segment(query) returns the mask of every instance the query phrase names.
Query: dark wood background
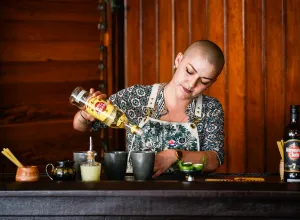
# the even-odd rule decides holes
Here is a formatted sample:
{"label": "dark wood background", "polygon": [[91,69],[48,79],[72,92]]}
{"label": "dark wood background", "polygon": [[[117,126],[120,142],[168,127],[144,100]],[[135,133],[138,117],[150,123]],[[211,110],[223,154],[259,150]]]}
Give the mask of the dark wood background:
{"label": "dark wood background", "polygon": [[[168,82],[172,76],[173,60],[178,52],[182,52],[192,42],[199,39],[211,39],[223,49],[226,59],[225,68],[217,81],[206,94],[217,97],[222,104],[225,112],[226,152],[225,163],[217,172],[266,172],[277,173],[280,157],[277,148],[276,141],[281,139],[284,127],[288,122],[290,104],[300,104],[300,96],[297,91],[300,86],[299,74],[300,60],[300,43],[298,39],[300,27],[300,0],[127,0],[123,1],[125,10],[118,13],[119,20],[109,19],[110,25],[115,21],[116,27],[104,33],[96,29],[100,14],[97,10],[97,0],[2,0],[0,4],[0,97],[0,138],[1,148],[9,147],[23,163],[39,165],[42,172],[47,163],[62,159],[71,159],[73,150],[85,150],[88,145],[88,135],[72,130],[72,118],[77,109],[68,103],[69,94],[76,86],[97,87],[102,79],[107,83],[106,92],[110,94],[120,89],[137,83],[150,84],[157,82]],[[99,139],[105,136],[112,147],[122,149],[125,145],[124,138],[111,132],[108,137],[98,133],[93,134],[95,141],[95,148],[100,149]],[[108,56],[106,74],[98,69],[99,60],[103,58],[98,48],[102,43],[108,47]],[[0,158],[1,172],[14,171],[15,167],[2,154]],[[120,141],[116,144],[112,144],[115,139]]]}
{"label": "dark wood background", "polygon": [[[89,146],[89,133],[78,132],[73,129],[72,120],[77,108],[69,103],[69,96],[75,87],[82,86],[87,89],[92,88],[98,88],[101,79],[110,84],[109,88],[112,93],[112,80],[105,77],[105,70],[99,71],[98,66],[103,57],[99,49],[100,44],[108,47],[108,52],[111,53],[111,49],[108,34],[110,30],[102,32],[96,27],[101,19],[100,13],[97,9],[98,1],[94,0],[1,0],[0,7],[0,49],[0,95],[1,99],[0,108],[0,142],[1,148],[9,148],[24,165],[39,165],[40,172],[44,172],[44,168],[47,163],[73,158],[72,151],[87,150]],[[1,172],[8,172],[15,171],[16,167],[1,154],[0,159]],[[100,140],[103,134],[93,133],[94,149],[99,152],[102,146]],[[111,58],[105,68],[111,68]]]}
{"label": "dark wood background", "polygon": [[156,82],[168,82],[172,76],[173,61],[178,52],[182,52],[192,42],[199,39],[209,39],[215,42],[223,49],[226,59],[226,64],[223,72],[215,84],[206,93],[219,99],[223,106],[225,113],[225,130],[226,134],[225,145],[226,151],[225,164],[219,168],[218,172],[265,172],[278,173],[280,156],[277,148],[276,141],[282,138],[284,127],[288,122],[290,104],[300,104],[300,96],[299,92],[300,82],[299,74],[300,66],[300,42],[297,38],[300,34],[300,0],[153,0],[149,1],[135,0],[126,0],[125,29],[125,87],[138,83],[147,84],[152,84]]}

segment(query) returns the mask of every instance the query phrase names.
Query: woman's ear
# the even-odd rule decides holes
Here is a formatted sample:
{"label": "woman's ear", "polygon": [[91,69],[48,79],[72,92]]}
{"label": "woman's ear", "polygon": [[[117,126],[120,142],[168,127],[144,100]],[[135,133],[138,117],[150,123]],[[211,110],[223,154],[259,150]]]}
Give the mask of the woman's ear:
{"label": "woman's ear", "polygon": [[183,58],[183,54],[181,53],[182,52],[178,53],[175,59],[174,66],[176,68],[178,68],[178,66],[181,62]]}

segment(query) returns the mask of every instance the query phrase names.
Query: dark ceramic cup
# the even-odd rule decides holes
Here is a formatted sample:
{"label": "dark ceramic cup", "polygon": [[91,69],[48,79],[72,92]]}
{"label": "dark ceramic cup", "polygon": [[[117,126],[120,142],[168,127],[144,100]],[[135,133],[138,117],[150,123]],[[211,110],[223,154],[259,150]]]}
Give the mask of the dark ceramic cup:
{"label": "dark ceramic cup", "polygon": [[152,178],[154,166],[155,156],[155,152],[153,151],[134,151],[130,153],[130,155],[132,162],[133,174],[135,178],[135,180],[141,181],[146,180],[151,180]]}
{"label": "dark ceramic cup", "polygon": [[124,151],[113,151],[109,152],[105,152],[104,155],[104,164],[103,162],[104,168],[104,172],[108,180],[124,180],[126,172],[127,165],[127,161],[128,153]]}

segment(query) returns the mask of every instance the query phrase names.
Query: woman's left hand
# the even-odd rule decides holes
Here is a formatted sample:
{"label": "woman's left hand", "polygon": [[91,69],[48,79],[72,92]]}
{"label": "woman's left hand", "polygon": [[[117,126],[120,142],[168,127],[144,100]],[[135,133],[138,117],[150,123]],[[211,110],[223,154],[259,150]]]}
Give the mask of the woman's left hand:
{"label": "woman's left hand", "polygon": [[172,149],[168,149],[160,152],[156,154],[155,158],[154,171],[155,172],[153,176],[152,177],[154,178],[160,175],[168,169],[177,159],[176,155],[176,151]]}

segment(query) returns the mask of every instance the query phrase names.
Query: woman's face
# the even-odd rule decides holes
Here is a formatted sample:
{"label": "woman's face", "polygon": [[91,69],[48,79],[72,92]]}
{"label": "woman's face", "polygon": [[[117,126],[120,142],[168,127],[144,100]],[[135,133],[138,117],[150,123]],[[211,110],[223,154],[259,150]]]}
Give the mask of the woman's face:
{"label": "woman's face", "polygon": [[175,87],[176,95],[179,99],[193,99],[198,96],[206,89],[215,81],[217,76],[214,66],[207,61],[199,55],[190,57],[188,56],[184,57],[180,52],[176,57],[175,64],[177,69],[174,75],[172,80]]}

